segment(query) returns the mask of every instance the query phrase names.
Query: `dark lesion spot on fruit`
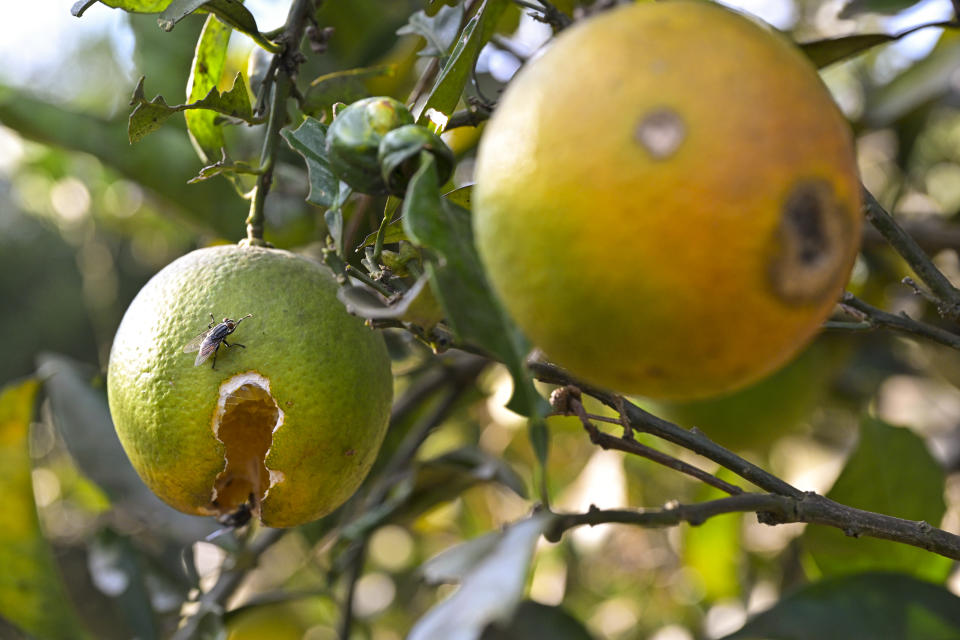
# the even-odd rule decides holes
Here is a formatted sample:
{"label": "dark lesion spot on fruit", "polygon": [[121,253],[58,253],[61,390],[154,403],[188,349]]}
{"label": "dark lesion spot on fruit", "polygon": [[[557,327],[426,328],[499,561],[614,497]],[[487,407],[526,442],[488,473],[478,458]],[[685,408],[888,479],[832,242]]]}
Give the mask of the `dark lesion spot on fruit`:
{"label": "dark lesion spot on fruit", "polygon": [[803,179],[794,184],[784,198],[774,244],[776,249],[770,264],[770,281],[776,295],[786,303],[799,305],[816,302],[834,294],[839,280],[844,277],[848,258],[847,248],[851,240],[852,226],[849,214],[838,200],[831,184],[821,179]]}

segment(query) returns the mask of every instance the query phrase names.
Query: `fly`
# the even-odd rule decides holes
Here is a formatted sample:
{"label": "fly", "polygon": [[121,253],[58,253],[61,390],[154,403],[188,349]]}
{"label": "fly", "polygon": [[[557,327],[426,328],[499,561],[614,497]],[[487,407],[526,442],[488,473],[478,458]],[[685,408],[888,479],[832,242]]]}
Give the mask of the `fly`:
{"label": "fly", "polygon": [[253,511],[254,495],[250,494],[249,500],[241,505],[233,512],[221,515],[217,519],[217,523],[224,526],[205,537],[208,542],[214,539],[229,532],[239,529],[247,525],[253,517]]}
{"label": "fly", "polygon": [[183,347],[183,353],[198,352],[194,365],[198,366],[202,364],[213,354],[212,368],[215,368],[216,355],[221,343],[227,347],[237,346],[245,348],[241,343],[228,343],[226,337],[234,332],[241,321],[252,316],[250,313],[236,321],[225,317],[220,324],[216,322],[212,313],[210,313],[211,321],[207,330],[201,333]]}

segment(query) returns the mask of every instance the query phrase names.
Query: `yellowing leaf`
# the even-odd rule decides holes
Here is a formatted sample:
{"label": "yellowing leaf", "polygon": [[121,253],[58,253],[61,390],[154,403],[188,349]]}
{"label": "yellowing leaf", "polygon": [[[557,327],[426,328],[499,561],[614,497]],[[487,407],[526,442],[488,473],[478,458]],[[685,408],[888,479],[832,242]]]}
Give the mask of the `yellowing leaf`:
{"label": "yellowing leaf", "polygon": [[0,607],[0,615],[29,634],[47,640],[87,638],[70,604],[48,545],[41,532],[33,495],[29,449],[29,427],[40,382],[32,378],[18,384],[5,387],[0,393],[0,493],[3,497],[3,524],[0,528]]}

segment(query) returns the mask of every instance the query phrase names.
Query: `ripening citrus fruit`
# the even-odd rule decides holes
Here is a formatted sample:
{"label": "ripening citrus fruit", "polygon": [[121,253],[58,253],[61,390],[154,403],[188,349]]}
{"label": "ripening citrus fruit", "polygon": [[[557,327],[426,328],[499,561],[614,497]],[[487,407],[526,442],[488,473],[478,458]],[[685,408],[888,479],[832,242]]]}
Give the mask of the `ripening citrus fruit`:
{"label": "ripening citrus fruit", "polygon": [[831,310],[847,278],[857,250],[861,221],[859,187],[850,129],[811,64],[786,39],[751,20],[714,4],[682,1],[630,4],[587,20],[562,33],[544,55],[525,66],[511,82],[482,138],[476,168],[475,225],[478,247],[496,292],[521,328],[551,358],[586,380],[623,392],[673,399],[705,397],[745,385],[783,364],[808,342]]}
{"label": "ripening citrus fruit", "polygon": [[[393,392],[389,362],[383,339],[347,313],[336,297],[336,284],[323,266],[286,251],[231,245],[197,250],[178,259],[156,274],[137,295],[123,318],[112,347],[108,375],[109,404],[117,433],[132,463],[147,485],[169,505],[187,513],[217,515],[241,514],[248,506],[267,526],[294,526],[329,513],[351,495],[369,470],[385,432]],[[215,355],[196,367],[197,352],[184,353],[184,347],[210,323],[211,312],[216,323],[253,314],[235,326]]]}

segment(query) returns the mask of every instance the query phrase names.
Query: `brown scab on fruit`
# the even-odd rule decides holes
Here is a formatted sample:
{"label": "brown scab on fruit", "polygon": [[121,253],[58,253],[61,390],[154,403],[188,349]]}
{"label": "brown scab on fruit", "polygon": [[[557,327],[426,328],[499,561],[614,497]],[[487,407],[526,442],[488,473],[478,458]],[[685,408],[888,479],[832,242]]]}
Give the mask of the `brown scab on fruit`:
{"label": "brown scab on fruit", "polygon": [[686,136],[686,126],[677,112],[672,109],[664,107],[656,109],[646,114],[638,124],[635,133],[635,138],[654,160],[661,160],[670,156],[680,147]]}
{"label": "brown scab on fruit", "polygon": [[830,184],[821,179],[806,179],[798,182],[790,189],[783,202],[780,221],[775,233],[777,250],[770,264],[770,280],[775,294],[787,304],[803,304],[815,302],[833,294],[838,279],[845,271],[851,228],[849,216],[837,199]]}

